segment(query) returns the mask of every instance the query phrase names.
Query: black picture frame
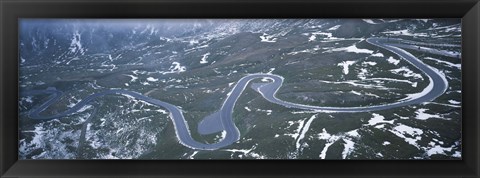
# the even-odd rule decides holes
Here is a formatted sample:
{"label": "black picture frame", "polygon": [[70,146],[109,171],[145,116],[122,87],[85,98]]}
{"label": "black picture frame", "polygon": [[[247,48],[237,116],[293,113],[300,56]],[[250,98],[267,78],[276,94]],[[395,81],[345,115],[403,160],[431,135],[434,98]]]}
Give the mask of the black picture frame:
{"label": "black picture frame", "polygon": [[[479,148],[480,80],[480,4],[478,0],[318,0],[283,1],[275,0],[144,0],[137,1],[101,0],[0,0],[1,33],[0,40],[0,68],[0,177],[99,177],[114,176],[135,177],[243,177],[247,176],[260,177],[393,177],[479,177]],[[423,160],[401,161],[313,160],[233,160],[214,160],[210,161],[190,160],[160,160],[156,161],[134,160],[18,160],[18,125],[17,121],[18,83],[18,18],[462,18],[462,135],[462,160],[454,161],[431,161]]]}

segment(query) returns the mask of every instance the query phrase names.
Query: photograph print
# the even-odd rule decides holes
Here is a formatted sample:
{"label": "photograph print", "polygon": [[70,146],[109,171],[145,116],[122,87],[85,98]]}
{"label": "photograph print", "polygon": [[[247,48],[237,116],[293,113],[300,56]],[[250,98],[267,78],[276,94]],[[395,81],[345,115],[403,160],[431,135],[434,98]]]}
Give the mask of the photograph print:
{"label": "photograph print", "polygon": [[438,19],[27,19],[19,19],[18,56],[18,114],[18,154],[20,160],[72,159],[199,160],[215,159],[222,160],[239,159],[326,160],[462,160],[462,136],[461,19],[442,18]]}

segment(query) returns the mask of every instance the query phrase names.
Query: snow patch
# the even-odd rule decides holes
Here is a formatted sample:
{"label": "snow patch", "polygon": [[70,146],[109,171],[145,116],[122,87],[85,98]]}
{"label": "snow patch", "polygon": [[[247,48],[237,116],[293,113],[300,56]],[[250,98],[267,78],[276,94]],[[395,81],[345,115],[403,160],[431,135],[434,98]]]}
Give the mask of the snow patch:
{"label": "snow patch", "polygon": [[361,49],[357,48],[355,44],[354,45],[346,47],[333,49],[332,49],[324,52],[329,52],[333,51],[337,52],[339,51],[343,51],[355,53],[362,53],[373,54],[374,51],[367,49]]}
{"label": "snow patch", "polygon": [[378,57],[383,57],[385,56],[381,53],[374,53],[376,54],[372,54],[371,56]]}
{"label": "snow patch", "polygon": [[343,138],[344,143],[345,142],[344,146],[344,150],[342,152],[342,158],[345,159],[346,159],[347,156],[351,154],[350,153],[354,150],[354,145],[355,143],[349,139],[347,139]]}
{"label": "snow patch", "polygon": [[434,147],[428,149],[427,152],[428,156],[432,156],[432,155],[437,154],[448,155],[444,152],[451,152],[453,148],[455,145],[450,146],[452,147],[443,147],[439,145],[435,145]]}
{"label": "snow patch", "polygon": [[133,75],[126,75],[124,76],[128,76],[132,78],[130,81],[131,82],[133,82],[137,80],[139,78]]}
{"label": "snow patch", "polygon": [[200,60],[200,64],[205,64],[209,62],[206,60],[210,54],[211,53],[207,53],[203,55],[202,54],[202,59]]}
{"label": "snow patch", "polygon": [[308,121],[304,124],[300,134],[296,140],[296,148],[297,152],[302,148],[300,148],[301,146],[300,141],[304,138],[306,133],[309,129],[310,126],[312,122],[317,116],[318,115],[314,115],[310,117]]}
{"label": "snow patch", "polygon": [[428,109],[421,108],[416,111],[415,110],[416,118],[417,119],[422,120],[426,120],[432,118],[443,118],[439,115],[435,115],[426,113],[424,112],[428,110]]}
{"label": "snow patch", "polygon": [[327,152],[329,147],[335,142],[339,139],[339,137],[335,135],[332,135],[327,132],[325,128],[323,128],[322,133],[319,134],[319,139],[322,139],[327,141],[327,142],[321,152],[319,156],[321,159],[325,159],[326,155],[326,151]]}
{"label": "snow patch", "polygon": [[409,126],[403,125],[397,125],[397,126],[393,128],[390,132],[401,138],[403,138],[405,141],[406,142],[415,147],[420,148],[420,146],[416,143],[421,140],[423,132],[421,129],[415,128]]}
{"label": "snow patch", "polygon": [[256,111],[263,112],[267,113],[265,114],[267,115],[271,115],[273,111],[272,110],[268,110],[256,109]]}
{"label": "snow patch", "polygon": [[461,102],[454,100],[448,100],[449,103],[454,104],[461,104]]}
{"label": "snow patch", "polygon": [[79,32],[77,31],[75,31],[73,35],[69,49],[71,53],[75,53],[78,52],[83,55],[85,53],[85,49],[83,49],[81,42],[81,36]]}
{"label": "snow patch", "polygon": [[151,82],[155,82],[159,80],[157,79],[152,77],[148,77],[146,80]]}
{"label": "snow patch", "polygon": [[188,159],[194,159],[194,156],[200,151],[195,151],[192,153],[193,154],[189,156]]}
{"label": "snow patch", "polygon": [[401,61],[394,58],[391,56],[386,60],[390,63],[395,65],[399,65],[397,64]]}
{"label": "snow patch", "polygon": [[349,72],[349,66],[355,63],[357,61],[344,61],[336,65],[338,66],[342,66],[343,68],[343,72],[346,76]]}
{"label": "snow patch", "polygon": [[270,68],[268,72],[266,73],[268,74],[272,74],[272,72],[277,68]]}
{"label": "snow patch", "polygon": [[428,37],[428,34],[426,33],[412,33],[407,29],[403,29],[405,30],[388,31],[384,32],[381,32],[385,34],[398,35],[406,36],[423,37]]}
{"label": "snow patch", "polygon": [[184,66],[180,66],[182,65],[178,62],[173,62],[169,69],[171,71],[165,72],[163,72],[163,74],[174,73],[179,73],[184,72],[186,71],[186,67]]}
{"label": "snow patch", "polygon": [[378,63],[371,61],[366,61],[361,64],[371,65],[369,66],[374,66]]}
{"label": "snow patch", "polygon": [[267,33],[262,33],[264,34],[260,36],[261,42],[266,42],[271,43],[276,42],[277,38],[274,37],[276,36],[265,34]]}
{"label": "snow patch", "polygon": [[327,30],[327,31],[331,31],[336,30],[342,25],[336,25],[332,27],[328,29]]}
{"label": "snow patch", "polygon": [[436,63],[441,63],[446,65],[450,67],[461,69],[461,64],[456,64],[446,61],[445,61],[438,59],[430,57],[425,57],[424,59],[432,60],[438,62]]}
{"label": "snow patch", "polygon": [[403,67],[395,69],[391,69],[390,71],[395,74],[400,75],[404,75],[402,76],[409,78],[407,77],[412,77],[418,79],[422,79],[423,81],[423,76],[422,78],[421,74],[414,73],[414,72],[405,66],[403,66]]}
{"label": "snow patch", "polygon": [[369,24],[379,24],[372,21],[374,20],[369,19],[363,19],[361,20]]}
{"label": "snow patch", "polygon": [[384,123],[393,124],[394,122],[394,120],[388,121],[385,120],[385,117],[379,114],[373,113],[372,115],[373,117],[369,120],[367,125],[373,126],[379,123]]}
{"label": "snow patch", "polygon": [[361,96],[362,94],[360,92],[352,91],[354,90],[350,91],[350,93],[354,93],[353,94]]}

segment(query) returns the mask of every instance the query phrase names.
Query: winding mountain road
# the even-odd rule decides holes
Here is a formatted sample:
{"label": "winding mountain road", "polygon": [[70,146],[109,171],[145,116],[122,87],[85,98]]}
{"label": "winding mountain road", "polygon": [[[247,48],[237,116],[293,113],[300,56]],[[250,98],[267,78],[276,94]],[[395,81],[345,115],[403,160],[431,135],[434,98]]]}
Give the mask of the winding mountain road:
{"label": "winding mountain road", "polygon": [[431,101],[444,93],[448,87],[448,83],[444,75],[437,70],[427,65],[411,54],[389,42],[398,41],[398,39],[374,38],[370,38],[365,41],[371,44],[392,52],[396,54],[423,72],[429,78],[429,85],[420,93],[415,96],[405,98],[397,102],[388,104],[360,107],[329,107],[315,106],[299,104],[281,100],[275,97],[276,93],[283,84],[283,77],[278,75],[261,73],[247,75],[239,80],[234,87],[215,116],[221,124],[222,128],[226,133],[223,139],[215,143],[209,144],[202,143],[195,140],[191,137],[190,130],[186,121],[180,108],[174,105],[152,98],[148,97],[136,92],[126,90],[116,89],[108,90],[93,94],[88,96],[72,107],[61,113],[47,116],[39,114],[59,100],[64,93],[53,88],[49,88],[46,90],[33,90],[20,93],[22,96],[37,95],[49,95],[47,101],[29,111],[28,115],[31,119],[44,120],[59,118],[74,114],[83,108],[91,101],[106,95],[127,95],[154,105],[162,107],[169,111],[171,120],[174,124],[177,137],[180,143],[192,149],[207,150],[215,150],[232,144],[240,139],[240,133],[233,121],[232,115],[236,102],[247,86],[252,80],[266,78],[271,79],[271,82],[267,83],[256,84],[258,92],[268,101],[277,104],[290,108],[294,108],[322,112],[364,112],[388,109]]}

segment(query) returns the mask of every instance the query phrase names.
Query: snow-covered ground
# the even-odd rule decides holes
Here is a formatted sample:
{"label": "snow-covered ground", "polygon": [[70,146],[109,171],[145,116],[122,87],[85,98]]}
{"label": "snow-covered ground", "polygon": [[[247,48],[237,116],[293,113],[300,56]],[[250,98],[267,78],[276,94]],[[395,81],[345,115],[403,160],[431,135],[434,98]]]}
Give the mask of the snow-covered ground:
{"label": "snow-covered ground", "polygon": [[443,64],[449,67],[460,69],[461,69],[461,64],[456,64],[446,61],[430,57],[426,57],[423,59],[431,60],[435,61],[435,62]]}
{"label": "snow-covered ground", "polygon": [[342,152],[342,158],[345,159],[349,159],[347,158],[355,149],[355,144],[354,140],[357,140],[360,136],[357,129],[346,132],[333,135],[327,132],[328,131],[324,128],[323,128],[321,133],[318,133],[317,137],[321,140],[325,140],[327,142],[326,143],[319,156],[320,159],[324,159],[326,158],[326,154],[330,146],[336,142],[341,140],[345,143],[343,144],[344,148]]}
{"label": "snow-covered ground", "polygon": [[338,64],[336,65],[339,66],[343,67],[343,70],[342,70],[345,75],[347,75],[349,72],[349,66],[355,63],[355,61],[344,61]]}
{"label": "snow-covered ground", "polygon": [[170,71],[162,72],[164,74],[174,73],[178,73],[185,72],[186,70],[186,66],[182,66],[179,62],[173,62],[170,67],[169,70]]}
{"label": "snow-covered ground", "polygon": [[397,65],[399,65],[397,64],[401,61],[397,59],[396,59],[391,56],[388,58],[387,57],[387,61],[392,64]]}
{"label": "snow-covered ground", "polygon": [[385,117],[379,114],[373,113],[373,117],[369,120],[367,125],[374,126],[380,123],[384,123],[393,124],[394,122],[393,120],[387,121],[386,122]]}
{"label": "snow-covered ground", "polygon": [[275,36],[266,34],[267,33],[262,33],[264,34],[260,36],[261,42],[273,43],[276,42],[277,38]]}
{"label": "snow-covered ground", "polygon": [[426,120],[432,118],[445,119],[449,119],[441,116],[442,115],[436,114],[430,114],[425,112],[429,110],[428,109],[422,108],[415,111],[416,117],[416,119],[422,120]]}
{"label": "snow-covered ground", "polygon": [[420,148],[420,146],[417,142],[421,140],[422,138],[423,131],[421,129],[408,126],[406,125],[400,124],[396,126],[390,131],[390,132],[396,135],[401,138],[402,138],[408,143],[418,148]]}
{"label": "snow-covered ground", "polygon": [[304,139],[305,135],[308,131],[312,122],[314,122],[312,121],[318,117],[315,115],[314,115],[310,117],[305,123],[302,127],[301,129],[301,133],[299,135],[296,139],[296,148],[297,152],[301,151],[301,146],[302,146],[300,142]]}
{"label": "snow-covered ground", "polygon": [[362,49],[358,48],[355,44],[352,45],[347,47],[337,48],[325,51],[323,52],[337,52],[342,51],[356,53],[362,53],[373,54],[374,51],[367,49]]}
{"label": "snow-covered ground", "polygon": [[402,75],[403,77],[410,78],[420,79],[424,80],[423,79],[422,75],[414,72],[407,67],[406,66],[402,66],[402,67],[395,69],[390,70],[391,72],[395,74]]}
{"label": "snow-covered ground", "polygon": [[202,59],[200,60],[200,64],[204,64],[208,63],[207,59],[210,54],[211,53],[204,53],[206,54],[202,55]]}
{"label": "snow-covered ground", "polygon": [[381,33],[392,35],[406,36],[421,37],[428,37],[428,34],[426,33],[413,33],[408,29],[402,29],[404,30],[400,30],[390,31],[383,32]]}

